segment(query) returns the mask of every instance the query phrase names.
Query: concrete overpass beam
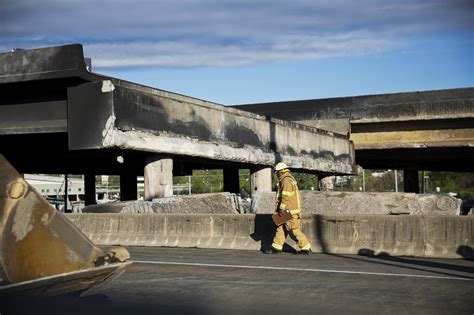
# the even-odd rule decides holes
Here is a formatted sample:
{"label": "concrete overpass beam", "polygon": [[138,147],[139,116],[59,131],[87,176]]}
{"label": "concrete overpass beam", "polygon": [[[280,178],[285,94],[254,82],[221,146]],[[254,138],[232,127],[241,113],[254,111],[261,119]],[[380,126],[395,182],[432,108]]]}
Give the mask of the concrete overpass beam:
{"label": "concrete overpass beam", "polygon": [[416,170],[404,170],[404,191],[407,192],[420,193],[419,182],[419,178],[418,171]]}
{"label": "concrete overpass beam", "polygon": [[252,195],[258,192],[272,192],[272,167],[255,167],[250,170],[250,194]]}
{"label": "concrete overpass beam", "polygon": [[283,160],[291,167],[297,169],[338,174],[351,174],[355,172],[353,144],[344,136],[294,123],[257,115],[184,96],[157,90],[117,80],[86,83],[68,89],[68,144],[70,150],[101,149],[107,148],[146,152],[232,162],[226,165],[250,164],[255,165],[272,165],[279,159]]}
{"label": "concrete overpass beam", "polygon": [[225,167],[223,170],[224,187],[224,191],[232,193],[239,193],[240,191],[239,174],[239,169],[235,167]]}
{"label": "concrete overpass beam", "polygon": [[84,177],[85,200],[85,205],[87,206],[89,205],[96,204],[96,186],[95,175],[93,174],[85,174]]}
{"label": "concrete overpass beam", "polygon": [[152,157],[147,160],[144,170],[144,186],[145,194],[144,198],[149,201],[155,198],[160,198],[173,196],[173,160],[170,158],[160,158]]}

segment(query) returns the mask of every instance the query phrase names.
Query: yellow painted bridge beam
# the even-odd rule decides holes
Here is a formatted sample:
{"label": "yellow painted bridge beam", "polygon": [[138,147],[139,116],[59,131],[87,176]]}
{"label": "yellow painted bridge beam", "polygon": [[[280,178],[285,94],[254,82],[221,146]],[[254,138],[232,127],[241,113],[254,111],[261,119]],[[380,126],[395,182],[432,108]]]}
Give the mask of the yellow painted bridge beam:
{"label": "yellow painted bridge beam", "polygon": [[466,128],[462,129],[448,129],[426,130],[400,131],[392,131],[361,133],[352,133],[350,138],[354,143],[356,149],[377,149],[400,148],[412,148],[435,147],[474,147],[474,128]]}

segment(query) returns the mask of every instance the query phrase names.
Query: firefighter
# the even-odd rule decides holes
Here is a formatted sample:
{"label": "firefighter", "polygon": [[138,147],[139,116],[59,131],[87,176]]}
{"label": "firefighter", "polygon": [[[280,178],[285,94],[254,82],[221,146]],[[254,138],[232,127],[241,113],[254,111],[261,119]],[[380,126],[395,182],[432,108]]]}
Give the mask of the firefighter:
{"label": "firefighter", "polygon": [[296,181],[290,173],[288,166],[284,163],[280,162],[275,165],[274,170],[278,178],[278,182],[276,196],[276,210],[281,216],[281,211],[289,209],[292,215],[292,219],[283,224],[279,225],[276,230],[271,249],[264,250],[264,253],[269,254],[276,254],[281,252],[287,236],[290,231],[293,234],[297,240],[297,244],[300,249],[299,253],[307,255],[311,252],[311,245],[302,231],[301,210],[301,202],[300,195]]}

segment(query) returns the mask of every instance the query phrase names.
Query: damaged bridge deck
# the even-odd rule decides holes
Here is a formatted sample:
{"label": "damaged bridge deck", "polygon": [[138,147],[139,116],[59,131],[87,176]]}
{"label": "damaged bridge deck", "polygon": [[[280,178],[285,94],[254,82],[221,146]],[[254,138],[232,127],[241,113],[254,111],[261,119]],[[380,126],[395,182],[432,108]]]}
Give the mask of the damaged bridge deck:
{"label": "damaged bridge deck", "polygon": [[351,174],[355,171],[353,143],[347,137],[323,130],[247,112],[194,98],[136,84],[87,71],[81,45],[64,46],[12,52],[0,54],[0,142],[3,153],[22,172],[91,173],[121,173],[124,166],[116,162],[117,155],[123,155],[127,164],[127,169],[135,174],[143,173],[143,164],[152,153],[173,158],[173,173],[189,174],[189,170],[194,168],[211,168],[217,164],[246,168],[254,166],[267,167],[282,159],[293,168],[316,173]]}

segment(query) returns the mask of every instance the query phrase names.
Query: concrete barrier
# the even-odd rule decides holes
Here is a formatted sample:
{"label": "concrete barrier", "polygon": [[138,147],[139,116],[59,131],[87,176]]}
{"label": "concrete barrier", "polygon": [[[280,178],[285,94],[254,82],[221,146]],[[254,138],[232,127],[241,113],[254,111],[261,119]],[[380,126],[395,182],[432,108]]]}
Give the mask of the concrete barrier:
{"label": "concrete barrier", "polygon": [[[422,215],[400,216],[368,215],[335,215],[331,216],[311,215],[303,219],[303,230],[311,241],[315,252],[342,254],[367,254],[380,255],[456,258],[474,259],[474,243],[473,236],[474,216],[426,216]],[[270,246],[273,235],[274,226],[269,215],[242,214],[238,215],[212,214],[68,214],[67,217],[73,222],[95,243],[101,245],[150,246],[210,248],[256,250]],[[288,237],[287,243],[291,246],[295,243]]]}
{"label": "concrete barrier", "polygon": [[[435,194],[398,193],[390,192],[334,192],[302,191],[301,194],[303,213],[308,214],[334,215],[351,214],[390,214],[443,215],[459,215],[461,207],[461,200],[447,195]],[[275,200],[275,192],[254,193],[251,209],[251,213],[272,213],[274,210]]]}

